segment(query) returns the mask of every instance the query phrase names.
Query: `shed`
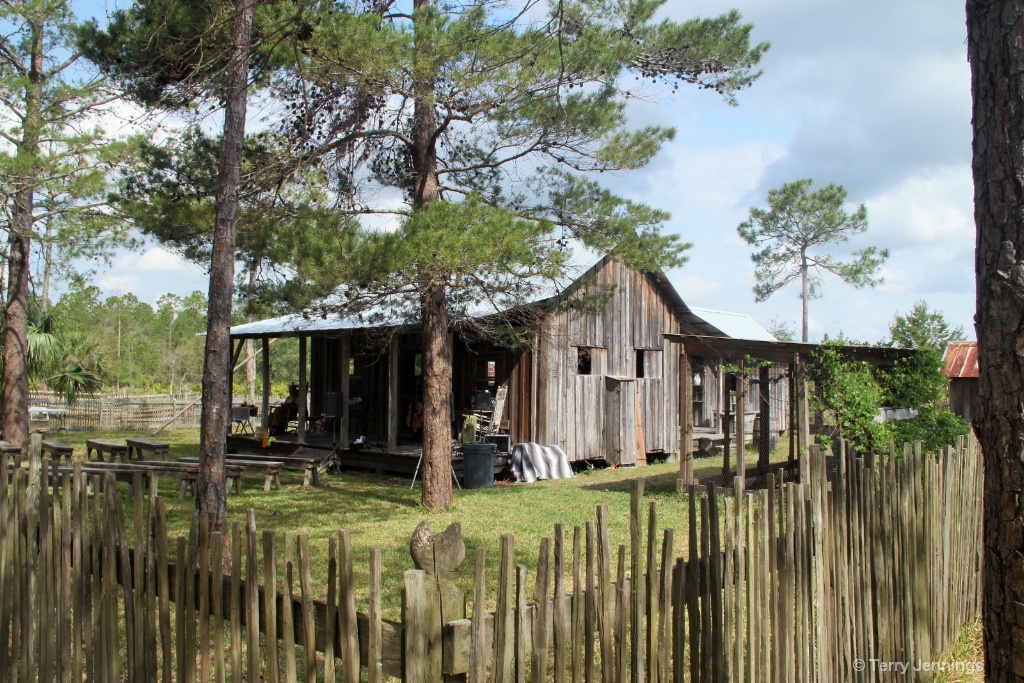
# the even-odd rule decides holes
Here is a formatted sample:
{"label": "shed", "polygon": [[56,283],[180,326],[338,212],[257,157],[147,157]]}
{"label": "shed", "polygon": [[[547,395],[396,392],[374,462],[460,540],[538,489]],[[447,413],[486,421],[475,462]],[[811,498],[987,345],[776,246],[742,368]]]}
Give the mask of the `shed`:
{"label": "shed", "polygon": [[978,350],[977,342],[950,342],[946,349],[944,357],[944,373],[950,382],[949,391],[950,411],[964,419],[968,424],[972,423],[974,411],[978,398],[979,373]]}

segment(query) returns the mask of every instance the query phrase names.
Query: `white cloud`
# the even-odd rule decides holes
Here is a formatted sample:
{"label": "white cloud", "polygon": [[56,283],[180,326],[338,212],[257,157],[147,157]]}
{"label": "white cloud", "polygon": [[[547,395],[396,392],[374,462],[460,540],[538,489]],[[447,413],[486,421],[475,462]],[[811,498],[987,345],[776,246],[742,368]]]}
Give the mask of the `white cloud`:
{"label": "white cloud", "polygon": [[184,260],[173,252],[157,245],[138,252],[126,252],[115,257],[109,269],[100,273],[96,283],[107,296],[131,291],[143,301],[154,303],[161,295],[169,292],[185,295],[197,290],[205,292],[208,288],[208,277],[206,271],[193,263]]}

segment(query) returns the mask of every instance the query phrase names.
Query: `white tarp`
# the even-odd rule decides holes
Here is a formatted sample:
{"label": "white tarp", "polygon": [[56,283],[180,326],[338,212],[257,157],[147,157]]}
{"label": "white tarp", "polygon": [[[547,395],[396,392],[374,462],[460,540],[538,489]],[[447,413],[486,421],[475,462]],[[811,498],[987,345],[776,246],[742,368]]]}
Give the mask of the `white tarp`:
{"label": "white tarp", "polygon": [[528,442],[517,444],[513,449],[511,456],[511,468],[516,481],[522,483],[531,483],[539,480],[573,478],[573,473],[568,458],[564,451],[559,446],[542,446],[536,443]]}

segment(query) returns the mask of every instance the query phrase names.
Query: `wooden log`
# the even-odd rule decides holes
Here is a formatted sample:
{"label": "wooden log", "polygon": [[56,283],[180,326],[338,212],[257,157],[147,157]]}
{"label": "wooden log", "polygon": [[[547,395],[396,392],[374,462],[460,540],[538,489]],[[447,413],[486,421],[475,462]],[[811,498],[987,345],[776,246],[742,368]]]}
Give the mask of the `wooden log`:
{"label": "wooden log", "polygon": [[585,683],[592,683],[595,679],[595,659],[596,653],[594,637],[598,622],[595,577],[595,556],[596,548],[595,533],[595,525],[593,521],[588,520],[586,524],[586,572],[585,605],[583,624],[584,628],[583,638],[584,646],[583,679]]}
{"label": "wooden log", "polygon": [[514,666],[516,683],[525,683],[527,675],[527,653],[526,642],[528,633],[526,611],[527,569],[525,565],[519,564],[516,569],[515,594],[516,598],[515,603]]}
{"label": "wooden log", "polygon": [[[324,636],[324,680],[336,681],[336,663],[337,653],[334,646],[337,638],[337,632],[339,624],[338,595],[338,538],[332,536],[329,540],[328,556],[328,569],[326,615],[323,632]],[[264,603],[277,601],[268,599]]]}
{"label": "wooden log", "polygon": [[368,683],[382,683],[383,677],[383,660],[382,625],[381,598],[382,586],[382,567],[381,550],[377,547],[371,547],[369,556],[370,576],[369,595],[367,677]]}
{"label": "wooden log", "polygon": [[486,547],[480,546],[476,552],[474,580],[472,631],[472,679],[473,683],[487,680],[488,654],[486,648],[486,634],[484,626],[486,615]]}
{"label": "wooden log", "polygon": [[658,679],[663,683],[670,683],[671,679],[670,655],[672,642],[671,637],[672,632],[670,623],[671,613],[672,578],[674,536],[671,528],[664,529],[661,557],[659,596],[659,603],[658,642],[659,650],[657,654],[658,666]]}
{"label": "wooden log", "polygon": [[[200,683],[209,683],[212,660],[212,654],[210,650],[210,541],[209,515],[200,515],[199,539],[198,576],[199,591],[198,600],[200,666]],[[140,500],[142,496],[137,493],[135,499]]]}
{"label": "wooden log", "polygon": [[297,676],[295,656],[295,629],[297,625],[294,614],[295,592],[295,568],[292,562],[292,555],[295,551],[295,538],[290,530],[285,532],[285,601],[281,608],[282,624],[282,632],[285,642],[285,682],[290,683],[295,683]]}
{"label": "wooden log", "polygon": [[[241,590],[242,552],[241,529],[240,523],[236,521],[232,526],[232,573],[230,579],[230,603],[229,607],[230,619],[231,665],[233,683],[241,683],[243,678],[242,655],[242,640],[241,631],[243,622],[242,617],[243,611]],[[289,537],[286,533],[286,556],[290,557],[287,552]],[[293,676],[289,683],[295,681]]]}
{"label": "wooden log", "polygon": [[535,610],[533,623],[532,680],[537,681],[543,681],[547,680],[548,650],[548,625],[550,618],[549,610],[551,543],[549,538],[541,538],[540,543],[534,597]]}
{"label": "wooden log", "polygon": [[224,649],[224,612],[223,608],[224,588],[224,564],[223,560],[224,536],[222,532],[218,531],[211,534],[210,546],[215,550],[212,565],[213,570],[211,599],[213,608],[213,617],[214,677],[215,683],[224,683],[226,675]]}
{"label": "wooden log", "polygon": [[702,680],[701,676],[702,672],[700,664],[701,632],[699,607],[700,583],[699,567],[700,563],[695,490],[691,485],[688,495],[689,510],[688,521],[688,530],[689,552],[686,572],[688,584],[687,619],[689,630],[690,652],[690,680],[696,683]]}
{"label": "wooden log", "polygon": [[[643,623],[645,607],[644,559],[642,549],[642,508],[644,493],[644,479],[636,479],[632,484],[630,502],[630,549],[632,588],[632,605],[630,655],[631,683],[644,683],[645,677],[643,646],[645,639]],[[685,372],[681,377],[686,378]]]}
{"label": "wooden log", "polygon": [[303,624],[304,632],[303,646],[305,681],[315,681],[317,671],[315,613],[313,606],[313,598],[311,574],[311,559],[307,534],[300,534],[298,538],[299,546],[299,564],[300,582],[303,610]]}
{"label": "wooden log", "polygon": [[[358,683],[360,676],[360,653],[358,623],[355,601],[355,585],[353,569],[353,557],[351,537],[348,530],[341,530],[338,535],[339,549],[339,607],[343,683]],[[328,638],[332,635],[328,631]]]}
{"label": "wooden log", "polygon": [[[278,680],[280,674],[279,655],[279,647],[277,627],[277,600],[263,600],[263,624],[266,635],[265,659],[268,678],[274,681]],[[263,575],[265,586],[272,587],[275,592],[278,580],[277,574],[276,533],[265,529],[262,536],[263,546]]]}
{"label": "wooden log", "polygon": [[505,533],[500,539],[500,562],[499,567],[497,605],[494,644],[494,683],[511,683],[514,675],[513,666],[514,624],[513,620],[515,575],[514,560],[514,537]]}
{"label": "wooden log", "polygon": [[[568,617],[567,610],[567,598],[565,584],[565,541],[564,526],[560,523],[556,523],[554,530],[554,604],[553,627],[553,642],[554,652],[553,665],[554,683],[566,683],[567,644],[567,636],[566,623]],[[473,680],[484,680],[481,678]]]}
{"label": "wooden log", "polygon": [[584,614],[583,571],[581,563],[582,531],[579,526],[575,526],[573,540],[573,595],[571,605],[571,622],[570,626],[571,638],[571,683],[580,683],[582,678],[584,643]]}
{"label": "wooden log", "polygon": [[426,623],[427,598],[425,584],[425,572],[421,570],[407,570],[405,574],[403,594],[403,622],[405,626],[404,661],[404,675],[403,679],[405,683],[428,683],[426,676],[426,646],[427,642]]}
{"label": "wooden log", "polygon": [[257,564],[257,533],[255,511],[249,507],[246,516],[247,523],[246,546],[246,560],[245,609],[247,632],[246,642],[247,662],[247,676],[249,681],[258,681],[261,676],[261,664],[262,658],[260,650],[259,633],[259,597],[257,588],[259,584]]}
{"label": "wooden log", "polygon": [[659,622],[658,597],[660,586],[657,564],[657,502],[652,500],[649,504],[646,564],[647,568],[646,581],[647,628],[646,632],[647,638],[646,669],[647,675],[652,683],[657,683],[660,679],[658,668],[658,654],[659,631],[657,626]]}
{"label": "wooden log", "polygon": [[614,623],[612,616],[612,608],[614,597],[611,576],[611,552],[609,534],[608,507],[602,504],[597,506],[598,532],[598,578],[599,620],[602,672],[603,681],[615,681]]}

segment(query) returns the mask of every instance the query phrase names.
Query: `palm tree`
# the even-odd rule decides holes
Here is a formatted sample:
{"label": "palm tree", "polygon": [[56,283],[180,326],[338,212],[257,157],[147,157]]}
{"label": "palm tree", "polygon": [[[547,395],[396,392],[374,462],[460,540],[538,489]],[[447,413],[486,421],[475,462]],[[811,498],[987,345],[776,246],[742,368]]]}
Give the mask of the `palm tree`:
{"label": "palm tree", "polygon": [[50,310],[45,310],[33,301],[28,308],[28,363],[30,380],[35,386],[62,396],[67,405],[73,404],[81,394],[94,394],[103,386],[102,373],[102,357],[98,350],[98,343],[79,332],[62,331],[56,324]]}

